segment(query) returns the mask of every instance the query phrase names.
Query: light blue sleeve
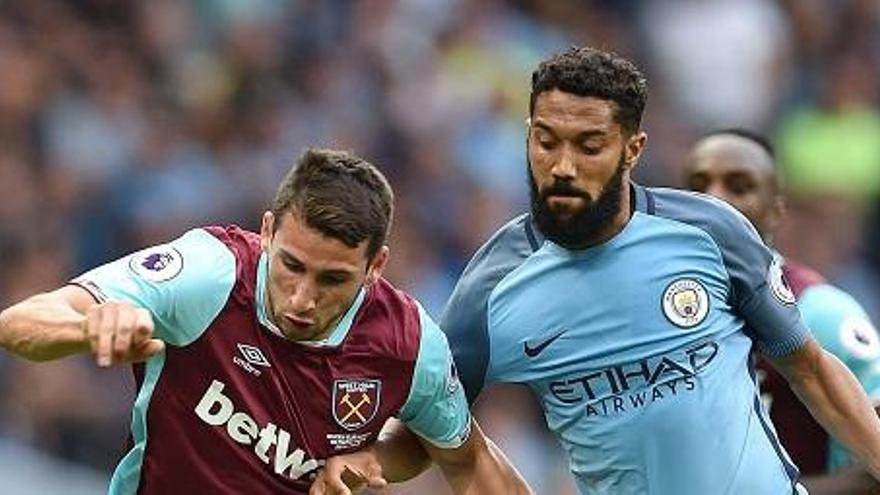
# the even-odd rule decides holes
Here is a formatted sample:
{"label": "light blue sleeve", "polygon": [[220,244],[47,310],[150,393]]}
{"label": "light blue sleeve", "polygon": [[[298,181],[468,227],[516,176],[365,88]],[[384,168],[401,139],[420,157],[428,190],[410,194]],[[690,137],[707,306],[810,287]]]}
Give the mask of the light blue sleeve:
{"label": "light blue sleeve", "polygon": [[801,295],[798,301],[798,306],[806,323],[819,343],[827,350],[840,359],[854,374],[873,400],[880,399],[880,337],[865,311],[855,299],[845,292],[829,284],[822,284],[809,287]]}
{"label": "light blue sleeve", "polygon": [[463,391],[445,335],[420,306],[421,339],[410,392],[406,402],[400,412],[399,417],[410,429],[439,448],[457,448],[466,441],[470,433],[471,417],[468,404]]}
{"label": "light blue sleeve", "polygon": [[482,389],[491,382],[493,377],[489,372],[489,355],[490,341],[488,325],[488,301],[493,290],[502,279],[515,269],[539,247],[538,232],[531,227],[531,218],[527,215],[521,215],[500,229],[476,252],[459,278],[441,316],[440,325],[447,338],[469,403],[473,404]]}
{"label": "light blue sleeve", "polygon": [[72,283],[85,288],[100,302],[111,301],[127,301],[150,312],[154,321],[156,337],[172,345],[185,346],[196,340],[210,324],[224,306],[235,283],[236,260],[234,254],[218,239],[204,229],[193,229],[170,243],[150,247],[96,268],[74,279]]}
{"label": "light blue sleeve", "polygon": [[795,305],[795,298],[782,272],[782,259],[774,254],[763,242],[755,229],[743,215],[724,201],[707,195],[682,191],[655,189],[656,210],[659,215],[678,220],[701,228],[713,238],[719,250],[730,280],[730,305],[744,321],[760,351],[768,356],[782,356],[790,354],[803,346],[811,338],[810,333]]}

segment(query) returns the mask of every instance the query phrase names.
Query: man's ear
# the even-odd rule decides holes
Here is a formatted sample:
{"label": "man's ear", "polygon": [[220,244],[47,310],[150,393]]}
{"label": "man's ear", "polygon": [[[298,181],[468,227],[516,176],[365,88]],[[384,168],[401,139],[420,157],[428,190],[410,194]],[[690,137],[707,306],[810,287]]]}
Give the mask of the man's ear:
{"label": "man's ear", "polygon": [[273,234],[274,230],[274,225],[275,219],[273,213],[270,211],[265,211],[262,217],[260,233],[260,245],[263,252],[268,252]]}
{"label": "man's ear", "polygon": [[647,134],[644,132],[638,132],[629,137],[624,149],[624,161],[628,169],[631,170],[636,166],[647,142]]}
{"label": "man's ear", "polygon": [[384,272],[390,257],[390,250],[388,246],[382,246],[370,262],[367,271],[364,283],[365,287],[371,285],[377,282]]}

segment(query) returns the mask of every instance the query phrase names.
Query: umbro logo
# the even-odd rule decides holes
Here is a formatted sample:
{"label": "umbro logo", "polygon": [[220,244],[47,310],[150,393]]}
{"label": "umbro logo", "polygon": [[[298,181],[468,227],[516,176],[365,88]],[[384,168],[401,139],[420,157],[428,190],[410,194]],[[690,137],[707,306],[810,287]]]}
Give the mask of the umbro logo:
{"label": "umbro logo", "polygon": [[532,346],[529,342],[524,342],[523,345],[524,352],[528,357],[533,358],[537,356],[542,352],[552,343],[564,334],[566,330],[562,329],[555,334],[548,338]]}
{"label": "umbro logo", "polygon": [[271,365],[259,348],[249,344],[238,343],[237,346],[241,356],[237,355],[233,357],[233,362],[250,373],[256,376],[261,376],[261,371],[255,366],[264,367],[271,367]]}

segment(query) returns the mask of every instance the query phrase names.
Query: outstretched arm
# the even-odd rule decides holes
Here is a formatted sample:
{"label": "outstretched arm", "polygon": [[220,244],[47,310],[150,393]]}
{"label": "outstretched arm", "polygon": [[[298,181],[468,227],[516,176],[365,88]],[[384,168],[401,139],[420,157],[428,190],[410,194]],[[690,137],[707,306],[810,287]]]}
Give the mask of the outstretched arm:
{"label": "outstretched arm", "polygon": [[476,421],[472,421],[472,430],[468,442],[456,449],[440,449],[425,442],[424,445],[430,457],[439,467],[456,494],[478,494],[501,493],[514,495],[532,493],[525,481],[502,452],[491,439],[485,436]]}
{"label": "outstretched arm", "polygon": [[516,494],[532,494],[530,488],[503,453],[482,431],[476,422],[472,420],[470,436],[460,447],[447,449],[439,448],[415,435],[402,422],[392,419],[386,425],[376,444],[362,451],[329,459],[313,485],[309,495],[344,495],[355,493],[366,487],[383,488],[387,482],[396,483],[413,478],[429,467],[432,461],[436,463],[456,495],[472,495],[492,493]]}
{"label": "outstretched arm", "polygon": [[863,463],[871,475],[880,480],[880,422],[863,390],[854,376],[836,357],[822,349],[818,343],[811,339],[797,350],[788,355],[771,359],[776,368],[785,376],[794,391],[816,419],[830,434],[836,438]]}
{"label": "outstretched arm", "polygon": [[58,359],[69,355],[93,352],[99,365],[106,366],[115,361],[141,361],[162,350],[165,346],[162,342],[152,338],[153,323],[149,312],[128,303],[110,303],[98,304],[87,291],[77,286],[69,285],[54,291],[36,295],[6,309],[0,315],[0,345],[12,353],[33,361],[46,361]]}

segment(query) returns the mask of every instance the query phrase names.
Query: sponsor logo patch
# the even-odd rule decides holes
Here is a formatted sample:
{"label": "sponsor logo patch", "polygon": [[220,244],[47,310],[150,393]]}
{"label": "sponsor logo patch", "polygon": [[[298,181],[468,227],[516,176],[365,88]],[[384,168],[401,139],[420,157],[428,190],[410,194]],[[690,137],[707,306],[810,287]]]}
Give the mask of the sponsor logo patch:
{"label": "sponsor logo patch", "polygon": [[453,358],[450,354],[449,358],[448,369],[448,373],[446,383],[446,390],[450,395],[455,393],[460,387],[460,382],[458,372]]}
{"label": "sponsor logo patch", "polygon": [[781,256],[775,255],[768,269],[767,280],[773,294],[775,298],[784,304],[789,305],[796,303],[796,298],[785,276],[782,268],[784,261]]}
{"label": "sponsor logo patch", "polygon": [[233,362],[238,366],[247,371],[255,376],[260,376],[262,372],[256,367],[272,367],[260,349],[250,344],[246,344],[238,343],[237,346],[241,355],[233,356]]}
{"label": "sponsor logo patch", "polygon": [[840,335],[841,343],[845,349],[858,359],[867,360],[873,360],[880,357],[880,338],[872,324],[866,319],[862,317],[850,317],[843,321],[840,326]]}
{"label": "sponsor logo patch", "polygon": [[270,421],[261,426],[255,417],[244,411],[237,410],[230,396],[224,393],[225,383],[215,379],[208,387],[194,409],[195,414],[206,424],[216,428],[217,433],[226,435],[238,444],[250,449],[259,460],[280,477],[297,480],[305,476],[314,476],[319,468],[325,464],[325,460],[311,458],[308,453],[294,443],[295,438],[291,433]]}
{"label": "sponsor logo patch", "polygon": [[709,300],[707,292],[703,285],[695,279],[687,278],[682,278],[674,281],[668,285],[662,297],[662,307],[664,314],[669,321],[675,325],[684,328],[691,328],[703,322],[709,311]]}
{"label": "sponsor logo patch", "polygon": [[174,278],[182,272],[183,264],[183,258],[179,251],[168,245],[162,245],[143,250],[130,256],[128,265],[130,270],[139,277],[152,282],[163,282]]}
{"label": "sponsor logo patch", "polygon": [[374,379],[341,379],[334,381],[332,399],[332,412],[337,424],[350,431],[360,429],[371,421],[375,416],[379,408],[379,403],[381,395],[381,381]]}

